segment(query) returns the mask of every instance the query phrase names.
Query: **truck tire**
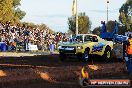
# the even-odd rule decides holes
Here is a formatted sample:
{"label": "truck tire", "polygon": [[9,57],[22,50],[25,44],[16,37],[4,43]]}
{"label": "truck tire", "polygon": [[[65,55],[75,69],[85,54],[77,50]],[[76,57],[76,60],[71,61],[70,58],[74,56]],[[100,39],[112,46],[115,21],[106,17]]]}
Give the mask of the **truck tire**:
{"label": "truck tire", "polygon": [[88,61],[89,59],[89,51],[85,50],[85,51],[83,55],[83,61]]}
{"label": "truck tire", "polygon": [[86,51],[82,54],[82,53],[77,54],[77,59],[78,57],[79,61],[83,61],[87,62],[89,59],[89,51],[84,50]]}
{"label": "truck tire", "polygon": [[112,55],[112,52],[110,47],[106,47],[105,51],[104,52],[103,58],[107,61],[112,61],[112,57],[111,59]]}

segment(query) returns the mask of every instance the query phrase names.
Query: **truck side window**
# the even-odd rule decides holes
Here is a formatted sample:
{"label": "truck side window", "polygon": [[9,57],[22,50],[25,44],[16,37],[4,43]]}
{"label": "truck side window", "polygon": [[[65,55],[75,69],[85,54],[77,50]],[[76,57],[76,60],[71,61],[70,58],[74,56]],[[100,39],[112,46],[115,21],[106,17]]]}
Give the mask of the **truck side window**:
{"label": "truck side window", "polygon": [[84,40],[85,42],[90,41],[92,41],[92,36],[86,35],[84,38]]}
{"label": "truck side window", "polygon": [[98,40],[96,36],[93,36],[93,42],[98,42]]}

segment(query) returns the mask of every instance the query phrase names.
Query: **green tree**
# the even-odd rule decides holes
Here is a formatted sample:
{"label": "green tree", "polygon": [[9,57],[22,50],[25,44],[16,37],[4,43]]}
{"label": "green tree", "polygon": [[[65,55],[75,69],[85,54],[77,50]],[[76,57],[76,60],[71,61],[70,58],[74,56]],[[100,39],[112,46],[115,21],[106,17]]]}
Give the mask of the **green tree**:
{"label": "green tree", "polygon": [[94,34],[98,35],[99,36],[100,35],[101,27],[98,27],[94,28],[95,29],[91,32]]}
{"label": "green tree", "polygon": [[20,10],[20,8],[17,8],[15,11],[15,17],[18,17],[20,21],[21,19],[22,21],[23,17],[27,14],[25,12]]}
{"label": "green tree", "polygon": [[38,29],[43,30],[48,30],[50,34],[51,33],[55,33],[56,32],[51,29],[45,24],[41,24],[37,26],[40,28]]}
{"label": "green tree", "polygon": [[47,25],[45,24],[40,24],[39,27],[39,29],[44,30],[48,29]]}
{"label": "green tree", "polygon": [[[79,28],[78,33],[80,34],[84,34],[88,33],[89,29],[90,31],[91,26],[91,22],[88,16],[87,17],[85,13],[80,13],[78,16],[78,27],[79,25],[78,30]],[[76,30],[76,17],[74,16],[70,17],[68,19],[69,30],[72,31],[73,34],[75,34]]]}
{"label": "green tree", "polygon": [[121,35],[125,35],[125,32],[127,32],[126,28],[123,26],[119,26],[119,29],[118,34]]}
{"label": "green tree", "polygon": [[25,12],[20,10],[18,7],[20,5],[20,1],[22,0],[0,0],[0,21],[2,21],[4,23],[8,21],[11,21],[13,23],[19,23],[20,21],[26,14]]}
{"label": "green tree", "polygon": [[31,22],[23,22],[22,21],[21,26],[25,25],[25,27],[29,27],[34,28],[37,26],[33,23]]}
{"label": "green tree", "polygon": [[22,0],[13,0],[13,7],[16,8],[20,5],[21,5],[20,2]]}
{"label": "green tree", "polygon": [[119,11],[120,13],[119,19],[122,24],[125,28],[126,29],[128,30],[126,31],[132,31],[132,17],[131,19],[132,15],[132,0],[127,0],[121,7]]}
{"label": "green tree", "polygon": [[13,15],[14,11],[10,8],[13,7],[12,3],[14,2],[11,0],[0,0],[0,19],[2,22],[6,22],[7,20],[10,21],[13,17]]}
{"label": "green tree", "polygon": [[115,26],[115,21],[109,20],[111,21],[108,21],[107,25],[106,23],[107,32],[112,32]]}

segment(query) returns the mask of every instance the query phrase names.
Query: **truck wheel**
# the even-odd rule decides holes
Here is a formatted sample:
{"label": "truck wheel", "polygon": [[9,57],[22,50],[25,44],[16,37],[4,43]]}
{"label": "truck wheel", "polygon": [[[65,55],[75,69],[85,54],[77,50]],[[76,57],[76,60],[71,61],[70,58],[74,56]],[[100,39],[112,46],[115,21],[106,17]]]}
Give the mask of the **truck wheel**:
{"label": "truck wheel", "polygon": [[60,60],[63,61],[64,61],[64,60],[66,57],[67,56],[63,53],[60,53],[59,56]]}
{"label": "truck wheel", "polygon": [[88,61],[89,59],[89,51],[85,51],[83,55],[83,59],[84,61]]}
{"label": "truck wheel", "polygon": [[110,61],[111,61],[112,52],[110,47],[106,47],[105,52],[104,50],[104,55],[103,56],[105,60]]}

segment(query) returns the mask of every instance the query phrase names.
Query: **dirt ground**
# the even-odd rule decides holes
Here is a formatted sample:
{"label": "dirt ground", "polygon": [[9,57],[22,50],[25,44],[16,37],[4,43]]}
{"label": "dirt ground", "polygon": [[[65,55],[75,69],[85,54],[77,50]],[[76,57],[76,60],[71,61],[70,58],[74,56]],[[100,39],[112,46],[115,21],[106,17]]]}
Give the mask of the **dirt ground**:
{"label": "dirt ground", "polygon": [[[81,77],[81,70],[83,66],[85,66],[89,67],[89,70],[88,70],[91,79],[128,79],[132,80],[132,76],[130,75],[128,75],[125,64],[123,61],[117,61],[107,62],[103,60],[98,60],[102,58],[98,57],[93,58],[93,60],[89,60],[88,62],[81,62],[76,59],[70,58],[69,58],[63,62],[60,61],[58,57],[58,54],[53,54],[55,55],[48,55],[36,56],[32,56],[8,57],[1,57],[0,60],[0,88],[81,88],[81,86],[79,84],[79,80]],[[95,67],[97,69],[95,69],[91,67]]]}

